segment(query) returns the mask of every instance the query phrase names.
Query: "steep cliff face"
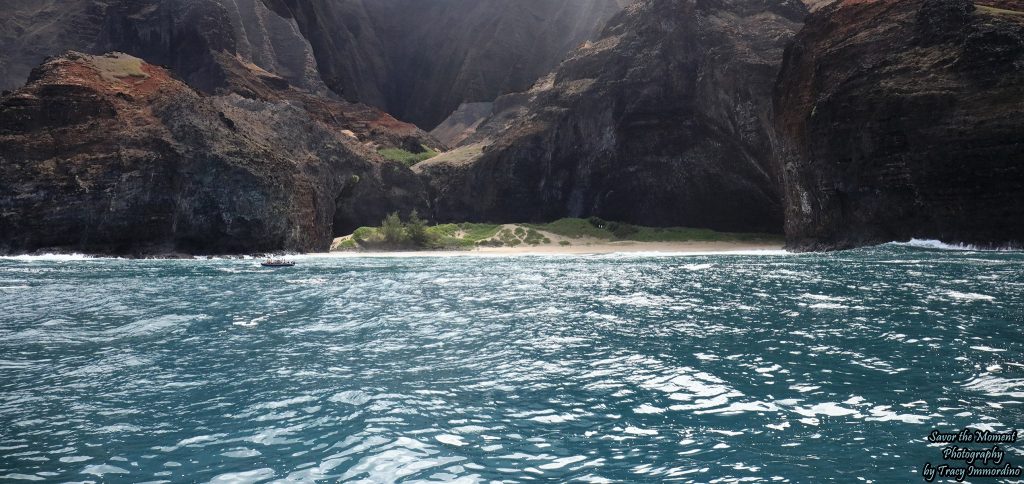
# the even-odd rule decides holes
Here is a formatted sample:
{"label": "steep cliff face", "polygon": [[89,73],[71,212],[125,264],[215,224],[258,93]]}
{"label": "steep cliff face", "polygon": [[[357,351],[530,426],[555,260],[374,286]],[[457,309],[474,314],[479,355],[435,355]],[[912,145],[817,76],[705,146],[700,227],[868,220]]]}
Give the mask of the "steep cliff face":
{"label": "steep cliff face", "polygon": [[259,0],[12,0],[0,16],[0,64],[5,67],[0,74],[0,88],[10,90],[22,86],[30,71],[47,57],[74,50],[100,54],[111,51],[124,51],[143,58],[152,63],[167,66],[193,86],[209,91],[223,87],[224,74],[214,56],[220,52],[236,55],[282,77],[294,85],[316,93],[328,93],[317,72],[311,48],[299,32],[296,24],[273,13]]}
{"label": "steep cliff face", "polygon": [[442,219],[498,220],[542,220],[568,216],[593,216],[650,225],[681,225],[729,230],[780,232],[783,225],[779,180],[772,155],[772,91],[785,44],[795,34],[807,10],[799,1],[645,0],[632,5],[612,21],[599,39],[576,51],[528,94],[523,108],[494,110],[515,113],[512,119],[499,119],[500,128],[488,139],[472,139],[469,145],[416,166],[430,180],[435,214]]}
{"label": "steep cliff face", "polygon": [[72,53],[53,59],[34,71],[28,85],[0,100],[0,252],[9,253],[54,249],[112,253],[228,253],[285,250],[305,251],[326,250],[333,235],[376,221],[392,210],[408,211],[422,202],[421,182],[405,166],[380,160],[352,135],[293,102],[248,99],[237,95],[206,97],[173,77],[167,71],[123,54],[96,56]]}
{"label": "steep cliff face", "polygon": [[279,14],[297,21],[315,51],[322,77],[331,88],[348,99],[377,106],[402,119],[429,129],[437,125],[464,102],[489,102],[502,93],[527,90],[535,80],[549,71],[570,51],[595,34],[621,7],[616,0],[444,0],[427,2],[420,0],[352,0],[332,2],[310,2],[295,0],[263,0]]}
{"label": "steep cliff face", "polygon": [[188,84],[208,94],[234,92],[249,98],[278,102],[286,100],[299,104],[322,120],[344,125],[363,141],[395,146],[407,144],[409,139],[436,147],[442,145],[411,124],[401,123],[377,109],[339,101],[320,80],[311,49],[294,22],[281,17],[257,0],[69,0],[60,2],[16,2],[11,12],[0,15],[0,32],[25,33],[3,38],[5,49],[0,49],[0,60],[12,62],[12,69],[5,71],[8,81],[16,80],[19,88],[28,72],[22,63],[31,60],[38,63],[44,56],[61,54],[68,49],[100,54],[111,51],[122,51],[144,59],[149,63],[164,66]]}
{"label": "steep cliff face", "polygon": [[784,162],[787,237],[791,246],[798,249],[840,249],[914,237],[986,245],[1024,243],[1024,142],[1024,102],[1024,12],[1009,10],[1010,2],[971,2],[967,0],[881,0],[870,2],[848,0],[813,14],[787,54],[778,85],[777,108],[779,129],[786,141],[780,157]]}

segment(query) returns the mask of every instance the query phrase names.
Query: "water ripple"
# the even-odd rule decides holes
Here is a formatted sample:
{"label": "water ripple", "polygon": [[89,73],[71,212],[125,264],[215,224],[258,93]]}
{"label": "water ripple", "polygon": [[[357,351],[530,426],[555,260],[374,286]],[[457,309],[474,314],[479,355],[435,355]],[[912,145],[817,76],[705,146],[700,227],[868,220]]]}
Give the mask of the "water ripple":
{"label": "water ripple", "polygon": [[923,439],[932,428],[1015,429],[1024,403],[1024,319],[1024,254],[946,250],[932,245],[887,246],[838,254],[620,255],[585,257],[303,257],[296,269],[267,271],[254,260],[143,261],[57,257],[0,259],[0,292],[5,300],[0,332],[0,478],[16,480],[129,482],[148,481],[256,482],[280,479],[292,481],[407,482],[573,481],[588,482],[798,482],[875,480],[881,472],[908,477],[937,454]]}

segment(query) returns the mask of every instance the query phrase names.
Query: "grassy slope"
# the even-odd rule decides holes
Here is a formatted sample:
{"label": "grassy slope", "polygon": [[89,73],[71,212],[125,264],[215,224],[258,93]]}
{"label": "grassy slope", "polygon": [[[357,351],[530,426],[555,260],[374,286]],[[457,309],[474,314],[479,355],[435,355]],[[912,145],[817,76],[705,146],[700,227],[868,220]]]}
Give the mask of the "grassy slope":
{"label": "grassy slope", "polygon": [[[767,234],[717,232],[712,230],[676,227],[666,228],[645,227],[595,220],[567,218],[546,224],[511,224],[507,225],[467,223],[438,225],[426,228],[430,243],[425,247],[396,247],[407,249],[429,249],[438,250],[467,249],[479,246],[504,247],[514,247],[526,244],[535,246],[552,244],[551,236],[562,238],[559,245],[572,245],[571,239],[579,239],[581,243],[593,240],[612,242],[623,241],[660,242],[782,242],[782,236]],[[375,227],[362,227],[348,237],[340,239],[335,245],[334,250],[374,249],[382,247],[379,229]]]}
{"label": "grassy slope", "polygon": [[424,151],[419,153],[415,153],[399,148],[384,148],[379,150],[378,153],[388,160],[397,161],[402,163],[410,167],[420,162],[437,156],[439,152],[424,146]]}

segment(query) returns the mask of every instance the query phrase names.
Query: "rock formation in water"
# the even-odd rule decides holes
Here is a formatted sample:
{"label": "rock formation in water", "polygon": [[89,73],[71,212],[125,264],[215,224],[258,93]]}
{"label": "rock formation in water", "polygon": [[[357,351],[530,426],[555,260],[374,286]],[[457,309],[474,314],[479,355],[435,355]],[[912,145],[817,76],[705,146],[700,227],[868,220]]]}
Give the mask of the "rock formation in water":
{"label": "rock formation in water", "polygon": [[915,237],[984,245],[1022,244],[1024,235],[1024,102],[1024,10],[1011,10],[1012,2],[955,0],[882,0],[870,2],[848,0],[813,14],[787,54],[778,85],[777,110],[779,130],[786,140],[781,156],[784,165],[787,238],[791,247],[805,250],[840,249]]}
{"label": "rock formation in water", "polygon": [[295,19],[314,48],[322,76],[329,86],[348,99],[380,107],[399,118],[432,129],[464,102],[489,102],[502,93],[527,90],[533,82],[556,66],[566,54],[599,31],[606,21],[622,7],[616,0],[356,0],[332,2],[310,2],[298,0],[263,0],[283,16]]}
{"label": "rock formation in water", "polygon": [[266,89],[278,88],[278,99],[250,99],[235,94],[207,96],[182,83],[165,70],[124,54],[99,56],[72,53],[52,59],[34,71],[27,86],[0,99],[0,253],[16,253],[52,249],[108,253],[232,253],[283,250],[298,251],[326,250],[333,236],[379,220],[391,210],[407,211],[423,203],[422,183],[405,166],[380,159],[372,150],[375,142],[386,143],[390,126],[405,126],[391,118],[378,118],[378,125],[345,125],[367,108],[323,100],[324,106],[302,104],[303,92],[290,92],[271,81]]}
{"label": "rock formation in water", "polygon": [[569,216],[592,216],[647,225],[679,225],[739,231],[781,232],[783,225],[779,179],[772,153],[772,92],[785,45],[796,34],[807,11],[800,1],[699,0],[644,0],[630,6],[610,23],[599,39],[580,48],[527,94],[522,108],[494,110],[515,115],[501,120],[486,139],[474,138],[470,144],[414,167],[430,179],[434,215],[447,220],[537,221]]}

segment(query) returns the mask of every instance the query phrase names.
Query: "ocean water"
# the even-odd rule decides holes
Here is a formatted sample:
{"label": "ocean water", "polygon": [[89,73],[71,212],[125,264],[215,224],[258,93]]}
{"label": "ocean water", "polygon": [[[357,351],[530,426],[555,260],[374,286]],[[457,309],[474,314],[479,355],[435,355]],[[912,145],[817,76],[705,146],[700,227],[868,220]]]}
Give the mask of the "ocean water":
{"label": "ocean water", "polygon": [[[54,481],[171,482],[345,481],[350,482],[920,482],[924,463],[941,464],[941,446],[925,441],[931,430],[954,431],[965,426],[1002,432],[1024,427],[1024,253],[945,250],[911,245],[890,245],[834,254],[755,254],[469,257],[300,257],[297,268],[269,271],[253,260],[142,261],[56,257],[0,259],[0,478]],[[1024,465],[1024,445],[1006,445],[1008,463]]]}

